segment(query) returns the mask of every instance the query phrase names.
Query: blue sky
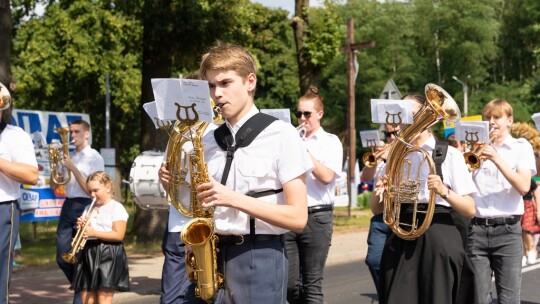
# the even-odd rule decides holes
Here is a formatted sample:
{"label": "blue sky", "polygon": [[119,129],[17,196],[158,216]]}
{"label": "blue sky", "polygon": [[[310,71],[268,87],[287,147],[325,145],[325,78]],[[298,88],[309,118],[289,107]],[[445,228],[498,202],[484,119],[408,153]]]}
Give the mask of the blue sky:
{"label": "blue sky", "polygon": [[[294,11],[295,0],[251,0],[251,2],[260,3],[268,7],[275,8],[282,8],[288,10],[291,14],[295,12]],[[310,6],[320,6],[323,4],[324,0],[311,0],[310,2]]]}

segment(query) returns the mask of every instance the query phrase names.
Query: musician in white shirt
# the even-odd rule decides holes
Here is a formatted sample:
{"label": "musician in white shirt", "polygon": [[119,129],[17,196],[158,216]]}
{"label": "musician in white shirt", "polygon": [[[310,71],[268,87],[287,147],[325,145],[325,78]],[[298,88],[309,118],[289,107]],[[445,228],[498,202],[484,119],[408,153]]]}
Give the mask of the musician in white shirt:
{"label": "musician in white shirt", "polygon": [[11,107],[11,96],[8,90],[4,85],[0,83],[0,303],[5,304],[9,303],[9,286],[12,272],[13,258],[13,249],[19,233],[19,221],[20,211],[18,201],[20,195],[20,188],[21,184],[30,184],[35,185],[38,181],[38,167],[33,144],[31,138],[25,131],[18,127],[7,124],[7,114],[3,112]]}
{"label": "musician in white shirt", "polygon": [[531,176],[536,175],[536,168],[534,154],[531,144],[524,138],[516,139],[511,136],[510,131],[513,121],[513,110],[509,102],[499,99],[494,99],[484,106],[482,113],[483,119],[489,122],[491,137],[495,138],[490,145],[486,146],[479,157],[483,159],[480,166],[472,175],[478,191],[474,196],[476,207],[476,216],[472,219],[468,237],[468,254],[475,268],[477,274],[478,296],[478,303],[490,303],[491,277],[494,272],[497,294],[498,303],[519,303],[521,282],[521,264],[523,254],[520,217],[524,212],[524,205],[522,196],[529,191]]}

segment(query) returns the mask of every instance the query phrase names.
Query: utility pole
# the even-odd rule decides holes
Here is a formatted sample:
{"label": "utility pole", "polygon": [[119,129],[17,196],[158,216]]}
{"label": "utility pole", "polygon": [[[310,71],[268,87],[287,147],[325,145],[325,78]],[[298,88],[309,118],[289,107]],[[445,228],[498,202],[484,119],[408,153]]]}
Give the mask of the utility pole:
{"label": "utility pole", "polygon": [[349,195],[348,216],[351,216],[351,208],[353,203],[356,203],[357,185],[355,185],[356,146],[355,112],[355,82],[356,70],[354,65],[355,59],[355,54],[360,50],[366,48],[371,48],[375,47],[375,41],[371,41],[358,43],[354,43],[354,23],[353,19],[347,19],[347,44],[343,47],[347,53],[347,79],[348,103],[347,122],[348,126],[347,130],[348,156],[348,191]]}

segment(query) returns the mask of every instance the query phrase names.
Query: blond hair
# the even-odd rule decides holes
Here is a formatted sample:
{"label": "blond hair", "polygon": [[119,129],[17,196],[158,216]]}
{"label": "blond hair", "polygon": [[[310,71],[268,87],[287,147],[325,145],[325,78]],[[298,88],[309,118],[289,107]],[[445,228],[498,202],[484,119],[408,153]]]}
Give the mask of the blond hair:
{"label": "blond hair", "polygon": [[500,99],[497,98],[492,100],[485,105],[482,111],[482,116],[485,120],[488,117],[500,117],[504,114],[508,117],[513,117],[513,111],[512,107],[507,101]]}
{"label": "blond hair", "polygon": [[97,171],[89,175],[87,179],[87,183],[91,181],[97,181],[101,184],[106,186],[110,186],[110,191],[111,197],[115,195],[114,194],[113,180],[106,172],[102,171]]}
{"label": "blond hair", "polygon": [[228,71],[235,71],[245,81],[250,73],[256,74],[257,70],[255,61],[252,55],[242,47],[237,45],[229,44],[218,42],[209,52],[203,55],[199,71],[201,79],[206,80],[206,73],[211,70]]}
{"label": "blond hair", "polygon": [[319,111],[323,111],[324,109],[323,98],[320,94],[319,96],[319,91],[317,87],[313,86],[310,86],[310,87],[304,95],[299,99],[298,103],[308,101],[313,101],[315,110]]}

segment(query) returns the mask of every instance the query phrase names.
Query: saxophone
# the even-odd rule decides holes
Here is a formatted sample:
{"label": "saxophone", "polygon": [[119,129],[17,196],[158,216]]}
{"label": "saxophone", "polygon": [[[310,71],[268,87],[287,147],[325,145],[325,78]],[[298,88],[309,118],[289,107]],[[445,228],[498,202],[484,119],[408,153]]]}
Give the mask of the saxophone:
{"label": "saxophone", "polygon": [[86,243],[87,239],[83,237],[85,231],[87,227],[90,222],[91,217],[95,207],[95,203],[96,199],[94,198],[90,206],[84,221],[81,227],[77,231],[76,235],[72,240],[70,252],[62,254],[62,259],[66,262],[72,264],[78,264],[78,259],[76,255],[83,249]]}
{"label": "saxophone", "polygon": [[[182,214],[193,218],[183,226],[180,236],[184,244],[192,249],[186,253],[185,260],[190,280],[197,285],[195,289],[195,296],[207,302],[212,302],[215,298],[219,289],[223,286],[223,275],[217,272],[217,253],[216,249],[217,237],[214,232],[213,217],[213,209],[204,209],[197,200],[196,186],[210,181],[207,166],[204,160],[204,148],[202,141],[204,133],[210,123],[198,121],[198,115],[193,106],[183,107],[177,104],[179,108],[177,115],[179,119],[175,124],[173,136],[169,139],[167,157],[173,177],[169,186],[168,198],[171,203]],[[187,187],[185,180],[188,170],[191,182],[189,186],[191,203],[189,207],[178,198],[178,187]],[[190,142],[194,148],[188,152],[183,147]],[[186,119],[180,118],[180,108],[184,108]],[[189,119],[188,110],[191,108],[195,118]],[[215,124],[221,120],[220,115],[214,119]],[[213,104],[214,112],[220,109]]]}
{"label": "saxophone", "polygon": [[[383,199],[384,205],[383,217],[385,222],[398,237],[407,240],[413,240],[421,236],[430,226],[435,208],[436,195],[434,190],[431,190],[424,219],[420,225],[416,213],[424,212],[417,209],[420,179],[419,168],[413,168],[407,156],[417,153],[421,154],[423,158],[420,164],[427,163],[431,174],[436,174],[436,167],[430,155],[425,150],[410,144],[417,136],[442,119],[455,122],[459,121],[461,116],[459,108],[452,97],[440,87],[434,84],[427,84],[425,88],[427,103],[414,117],[414,124],[403,126],[397,135],[395,140],[391,146],[386,165],[387,178],[385,182]],[[401,202],[413,203],[414,211],[410,222],[400,220]]]}

